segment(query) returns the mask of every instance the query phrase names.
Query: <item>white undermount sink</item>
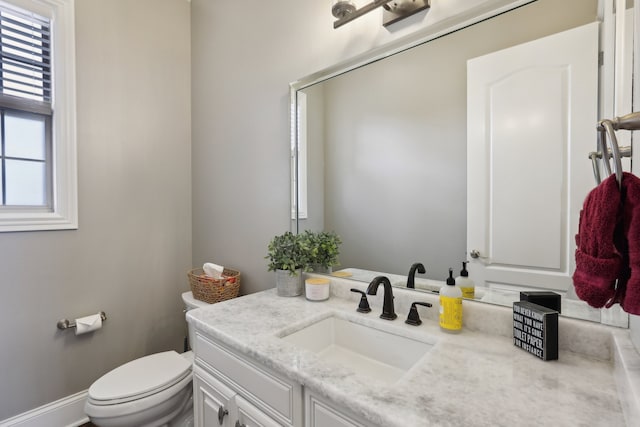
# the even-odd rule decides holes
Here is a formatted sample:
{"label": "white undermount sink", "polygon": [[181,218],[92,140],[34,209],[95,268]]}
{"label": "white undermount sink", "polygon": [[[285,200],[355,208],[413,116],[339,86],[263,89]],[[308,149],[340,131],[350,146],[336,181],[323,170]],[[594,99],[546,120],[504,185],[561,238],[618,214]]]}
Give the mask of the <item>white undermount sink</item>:
{"label": "white undermount sink", "polygon": [[318,321],[280,338],[286,341],[317,354],[325,361],[339,364],[348,368],[356,373],[388,383],[394,383],[399,379],[412,367],[432,348],[433,344],[416,340],[412,338],[381,330],[333,315]]}

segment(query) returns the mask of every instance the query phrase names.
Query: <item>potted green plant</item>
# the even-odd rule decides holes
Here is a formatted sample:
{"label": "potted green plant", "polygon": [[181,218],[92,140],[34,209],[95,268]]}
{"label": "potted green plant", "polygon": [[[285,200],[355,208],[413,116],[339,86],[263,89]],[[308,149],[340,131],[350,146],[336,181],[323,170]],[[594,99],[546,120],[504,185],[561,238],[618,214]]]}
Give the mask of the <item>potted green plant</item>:
{"label": "potted green plant", "polygon": [[276,286],[278,295],[283,296],[296,296],[302,294],[303,286],[303,282],[302,271],[307,269],[308,265],[308,248],[306,240],[301,235],[297,235],[288,231],[283,234],[274,237],[268,245],[268,252],[266,257],[269,261],[268,266],[268,271],[275,271],[276,275]]}
{"label": "potted green plant", "polygon": [[339,265],[338,259],[341,241],[340,237],[334,232],[328,232],[324,231],[318,232],[314,232],[307,230],[301,235],[305,241],[309,251],[308,260],[311,270],[318,273],[331,273],[333,266]]}

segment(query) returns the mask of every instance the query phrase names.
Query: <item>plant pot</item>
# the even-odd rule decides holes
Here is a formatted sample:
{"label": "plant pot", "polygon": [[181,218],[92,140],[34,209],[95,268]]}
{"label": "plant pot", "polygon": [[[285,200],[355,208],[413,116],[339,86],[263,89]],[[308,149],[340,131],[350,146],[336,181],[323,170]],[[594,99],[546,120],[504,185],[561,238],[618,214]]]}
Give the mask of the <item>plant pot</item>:
{"label": "plant pot", "polygon": [[289,270],[275,270],[276,278],[277,295],[282,296],[289,297],[301,295],[303,292],[303,280],[302,269],[296,270],[296,275],[291,275]]}

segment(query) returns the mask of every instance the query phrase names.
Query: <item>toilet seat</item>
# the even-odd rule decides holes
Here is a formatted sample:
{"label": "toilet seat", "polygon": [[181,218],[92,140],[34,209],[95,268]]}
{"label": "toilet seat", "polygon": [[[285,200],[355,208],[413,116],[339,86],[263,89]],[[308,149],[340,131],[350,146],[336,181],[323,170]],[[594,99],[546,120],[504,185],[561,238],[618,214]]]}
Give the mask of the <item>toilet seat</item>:
{"label": "toilet seat", "polygon": [[192,376],[188,375],[180,381],[172,386],[149,396],[122,403],[114,403],[96,402],[89,397],[85,403],[85,412],[94,423],[98,425],[123,427],[149,425],[162,417],[179,412],[188,404],[192,394]]}
{"label": "toilet seat", "polygon": [[138,400],[159,393],[187,380],[191,380],[191,364],[189,360],[174,351],[168,351],[147,356],[129,362],[109,372],[93,383],[89,389],[89,399],[94,406],[115,405]]}

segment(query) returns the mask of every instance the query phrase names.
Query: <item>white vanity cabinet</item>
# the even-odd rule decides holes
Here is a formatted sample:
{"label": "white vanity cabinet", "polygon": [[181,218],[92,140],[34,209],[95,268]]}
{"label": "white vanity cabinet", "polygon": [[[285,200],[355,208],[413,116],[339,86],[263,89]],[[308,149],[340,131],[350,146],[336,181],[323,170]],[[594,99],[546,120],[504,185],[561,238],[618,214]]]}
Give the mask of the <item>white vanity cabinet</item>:
{"label": "white vanity cabinet", "polygon": [[219,426],[224,427],[276,427],[280,426],[303,427],[364,427],[370,425],[344,410],[339,409],[308,389],[303,390],[301,385],[263,366],[216,341],[197,333],[195,341],[195,364],[193,369],[194,405],[195,427]]}
{"label": "white vanity cabinet", "polygon": [[271,427],[284,426],[301,427],[303,423],[303,411],[302,386],[276,373],[217,342],[197,333],[195,341],[194,390],[194,410],[196,427],[214,426],[233,427]]}
{"label": "white vanity cabinet", "polygon": [[281,425],[238,394],[201,368],[196,366],[194,370],[194,403],[195,425],[200,426],[247,427],[277,427]]}

